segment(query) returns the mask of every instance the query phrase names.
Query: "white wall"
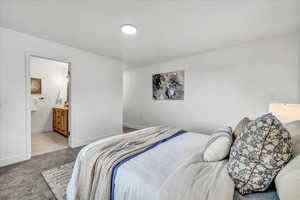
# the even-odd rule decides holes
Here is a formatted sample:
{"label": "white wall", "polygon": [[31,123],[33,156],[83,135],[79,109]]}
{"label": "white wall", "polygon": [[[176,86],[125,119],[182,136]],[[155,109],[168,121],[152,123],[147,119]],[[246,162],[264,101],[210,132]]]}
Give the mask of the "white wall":
{"label": "white wall", "polygon": [[55,60],[44,59],[37,57],[30,57],[30,73],[31,77],[36,78],[42,78],[42,94],[31,94],[32,101],[36,102],[35,111],[31,111],[31,133],[41,133],[45,132],[52,131],[52,120],[53,122],[52,108],[58,106],[64,106],[64,102],[67,101],[67,89],[68,81],[67,83],[68,69],[68,63],[53,61]]}
{"label": "white wall", "polygon": [[0,131],[0,166],[30,158],[30,151],[29,146],[30,142],[26,136],[26,132],[28,124],[26,124],[25,95],[25,52],[35,52],[44,55],[58,58],[62,58],[71,62],[71,103],[72,107],[71,118],[71,129],[72,139],[71,144],[73,147],[85,144],[98,139],[104,137],[122,132],[122,70],[119,61],[97,55],[56,43],[6,29],[0,27]]}
{"label": "white wall", "polygon": [[[266,112],[268,108],[268,104],[272,102],[293,103],[299,102],[298,96],[299,90],[299,72],[298,60],[299,56],[298,51],[299,38],[296,33],[285,36],[243,44],[238,46],[208,52],[194,56],[174,60],[167,62],[125,71],[124,76],[124,112],[123,116],[125,125],[133,127],[142,127],[161,124],[170,125],[196,131],[210,131],[224,125],[229,125],[234,126],[242,117],[247,116],[254,118]],[[156,73],[174,71],[177,70],[185,70],[185,96],[183,101],[158,101],[152,100],[152,75]]]}

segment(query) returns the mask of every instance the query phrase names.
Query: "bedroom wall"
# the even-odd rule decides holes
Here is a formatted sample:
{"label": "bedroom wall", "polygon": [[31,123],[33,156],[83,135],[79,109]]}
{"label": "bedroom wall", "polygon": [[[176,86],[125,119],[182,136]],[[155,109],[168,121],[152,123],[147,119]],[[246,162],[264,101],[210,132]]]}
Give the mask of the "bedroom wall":
{"label": "bedroom wall", "polygon": [[[126,126],[138,128],[156,125],[170,125],[196,131],[211,131],[221,126],[226,125],[234,126],[242,117],[247,116],[254,118],[266,112],[268,108],[268,104],[273,102],[288,103],[299,103],[299,68],[298,64],[299,52],[299,33],[247,43],[232,47],[212,51],[192,56],[169,61],[140,68],[130,69],[126,70],[123,75],[124,83],[124,109],[123,118]],[[185,99],[181,101],[158,101],[152,100],[152,75],[157,73],[175,71],[178,70],[185,70]]]}
{"label": "bedroom wall", "polygon": [[120,133],[122,132],[122,69],[119,61],[63,45],[24,34],[0,27],[0,131],[0,166],[9,164],[29,158],[31,149],[27,148],[30,143],[29,139],[26,134],[27,127],[25,113],[25,52],[33,52],[44,55],[58,58],[62,58],[71,62],[71,97],[72,108],[71,117],[71,130],[72,138],[71,145],[74,147],[89,143],[103,137]]}
{"label": "bedroom wall", "polygon": [[68,83],[66,78],[68,75],[68,63],[59,62],[52,60],[35,57],[30,57],[30,76],[34,78],[42,78],[42,94],[31,94],[31,99],[33,102],[35,109],[31,111],[31,133],[41,133],[48,132],[53,130],[53,115],[52,108],[58,106],[64,106],[64,102],[67,101],[67,87]]}

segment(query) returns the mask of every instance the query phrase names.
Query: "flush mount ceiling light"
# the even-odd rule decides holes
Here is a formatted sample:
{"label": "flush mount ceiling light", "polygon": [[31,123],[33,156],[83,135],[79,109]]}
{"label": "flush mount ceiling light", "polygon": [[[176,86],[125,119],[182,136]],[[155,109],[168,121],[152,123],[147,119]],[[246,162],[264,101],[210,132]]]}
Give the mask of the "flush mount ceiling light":
{"label": "flush mount ceiling light", "polygon": [[131,35],[135,35],[137,31],[137,29],[134,25],[128,24],[123,24],[125,25],[121,25],[121,30],[124,34]]}

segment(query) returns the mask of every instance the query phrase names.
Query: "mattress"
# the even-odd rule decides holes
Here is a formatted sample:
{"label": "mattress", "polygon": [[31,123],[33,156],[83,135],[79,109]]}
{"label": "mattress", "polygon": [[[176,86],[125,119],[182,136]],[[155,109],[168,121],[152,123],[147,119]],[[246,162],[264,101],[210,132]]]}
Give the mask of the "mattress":
{"label": "mattress", "polygon": [[268,189],[264,192],[259,192],[251,194],[243,195],[241,195],[237,190],[234,195],[234,200],[280,200],[277,194],[276,189],[275,183],[273,182]]}
{"label": "mattress", "polygon": [[246,195],[242,195],[240,194],[236,191],[234,195],[234,200],[280,200],[278,196],[276,191],[274,189],[273,191],[269,191],[257,193],[250,194]]}
{"label": "mattress", "polygon": [[194,153],[203,150],[210,137],[208,135],[190,132],[185,133],[165,142],[131,159],[124,163],[118,168],[114,181],[115,186],[114,189],[114,200],[159,200],[159,192],[160,188],[169,175],[186,159]]}

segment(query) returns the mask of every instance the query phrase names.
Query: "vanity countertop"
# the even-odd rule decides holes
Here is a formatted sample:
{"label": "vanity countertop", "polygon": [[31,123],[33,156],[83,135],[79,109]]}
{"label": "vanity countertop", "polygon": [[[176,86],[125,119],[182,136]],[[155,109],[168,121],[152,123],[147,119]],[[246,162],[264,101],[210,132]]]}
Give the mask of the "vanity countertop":
{"label": "vanity countertop", "polygon": [[68,109],[70,108],[66,107],[54,107],[54,109],[69,110]]}

